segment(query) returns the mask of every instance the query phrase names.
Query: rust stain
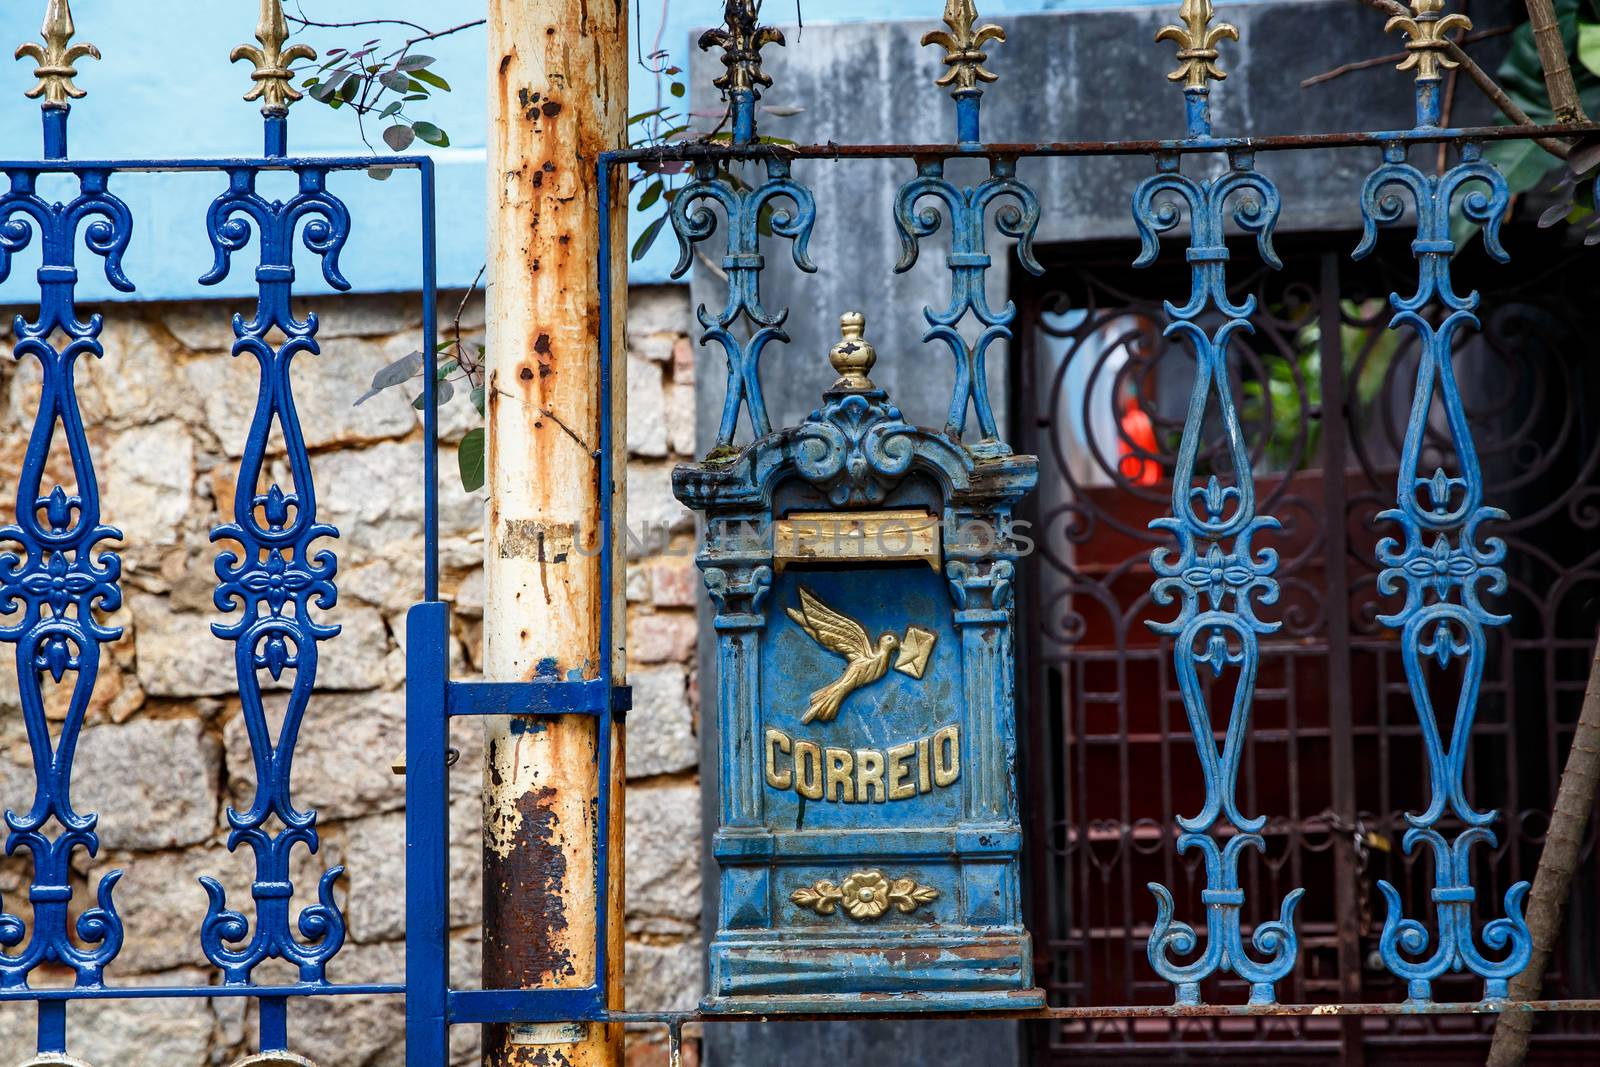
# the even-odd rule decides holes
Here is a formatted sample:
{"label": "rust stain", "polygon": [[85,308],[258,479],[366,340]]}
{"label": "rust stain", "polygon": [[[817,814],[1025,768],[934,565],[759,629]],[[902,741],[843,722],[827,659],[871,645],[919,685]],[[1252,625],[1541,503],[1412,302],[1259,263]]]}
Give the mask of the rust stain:
{"label": "rust stain", "polygon": [[483,972],[486,979],[526,986],[574,977],[577,972],[564,936],[568,926],[565,905],[567,859],[563,851],[555,789],[543,786],[517,798],[514,811],[520,816],[519,825],[509,829],[509,848],[485,850]]}

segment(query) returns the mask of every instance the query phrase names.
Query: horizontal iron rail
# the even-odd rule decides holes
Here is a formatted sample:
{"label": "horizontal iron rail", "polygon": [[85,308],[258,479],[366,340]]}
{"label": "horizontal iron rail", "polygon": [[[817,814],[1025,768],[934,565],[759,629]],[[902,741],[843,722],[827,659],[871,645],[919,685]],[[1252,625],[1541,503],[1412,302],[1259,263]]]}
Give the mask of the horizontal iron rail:
{"label": "horizontal iron rail", "polygon": [[432,170],[436,161],[430,156],[299,156],[295,157],[215,157],[168,159],[112,160],[73,159],[47,160],[0,160],[0,172],[71,173],[86,171],[111,171],[123,173],[156,173],[245,169],[260,171],[289,171],[310,168],[338,171],[391,170]]}
{"label": "horizontal iron rail", "polygon": [[332,984],[299,983],[287,985],[253,985],[243,984],[200,986],[77,986],[50,988],[16,988],[0,989],[0,1003],[143,999],[280,998],[299,997],[402,995],[406,990],[404,984],[378,983],[336,985]]}
{"label": "horizontal iron rail", "polygon": [[[606,686],[602,679],[577,681],[540,680],[517,682],[450,681],[447,687],[447,714],[451,716],[543,716],[576,714],[598,716],[604,711],[606,704]],[[610,704],[613,713],[624,713],[632,707],[631,687],[612,686]]]}
{"label": "horizontal iron rail", "polygon": [[[999,1019],[1034,1021],[1111,1018],[1157,1018],[1363,1016],[1466,1015],[1495,1015],[1507,1012],[1555,1013],[1600,1013],[1600,1000],[1559,999],[1535,1001],[1490,1001],[1455,1003],[1393,1003],[1137,1005],[1133,1006],[1053,1007],[1015,1011],[953,1012],[915,1012],[917,1019]],[[697,1011],[657,1013],[620,1011],[606,1013],[601,1021],[612,1023],[639,1023],[678,1026],[690,1023],[715,1023],[815,1021],[906,1018],[907,1010],[896,1011],[765,1015],[753,1012],[713,1012]]]}
{"label": "horizontal iron rail", "polygon": [[595,986],[577,988],[514,990],[451,990],[447,998],[449,1023],[453,1025],[590,1021],[606,1021],[614,1015],[605,1011],[601,989]]}
{"label": "horizontal iron rail", "polygon": [[1600,123],[1540,126],[1497,126],[1240,137],[973,144],[845,144],[829,143],[805,145],[759,144],[736,146],[725,144],[696,143],[610,151],[600,156],[602,164],[707,160],[964,157],[987,158],[1196,154],[1232,151],[1269,151],[1382,146],[1395,143],[1430,143],[1600,136]]}

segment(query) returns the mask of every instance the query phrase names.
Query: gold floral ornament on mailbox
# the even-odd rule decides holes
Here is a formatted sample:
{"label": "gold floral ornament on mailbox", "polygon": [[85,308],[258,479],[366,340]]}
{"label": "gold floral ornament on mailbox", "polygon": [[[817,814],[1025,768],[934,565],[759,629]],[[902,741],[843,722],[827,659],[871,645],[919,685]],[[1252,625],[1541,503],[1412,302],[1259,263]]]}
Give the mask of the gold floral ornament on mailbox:
{"label": "gold floral ornament on mailbox", "polygon": [[951,87],[953,92],[976,90],[978,81],[989,83],[997,81],[998,76],[984,67],[989,55],[981,49],[990,41],[1002,43],[1007,39],[1004,30],[993,23],[974,28],[979,15],[972,0],[948,0],[942,17],[950,31],[929,31],[920,39],[923,46],[939,45],[947,51],[943,61],[950,69],[935,82],[940,87]]}
{"label": "gold floral ornament on mailbox", "polygon": [[1206,88],[1208,80],[1224,80],[1228,75],[1217,66],[1219,44],[1223,39],[1237,41],[1241,38],[1238,28],[1228,23],[1210,24],[1215,14],[1210,0],[1183,0],[1179,12],[1183,25],[1166,25],[1156,33],[1155,41],[1171,40],[1178,45],[1177,58],[1181,66],[1167,75],[1170,81],[1184,81],[1188,89],[1200,90]]}
{"label": "gold floral ornament on mailbox", "polygon": [[290,34],[280,0],[261,0],[259,20],[255,36],[261,47],[245,44],[235,47],[230,55],[231,62],[249,59],[255,68],[252,74],[254,86],[243,98],[247,101],[261,100],[263,113],[269,115],[286,113],[290,105],[303,96],[291,84],[293,73],[290,66],[297,60],[311,60],[317,58],[317,52],[309,45],[298,43],[284,48]]}
{"label": "gold floral ornament on mailbox", "polygon": [[83,98],[87,94],[72,81],[78,73],[74,65],[78,60],[88,57],[101,59],[101,52],[91,43],[70,44],[75,28],[68,0],[49,0],[41,32],[43,44],[35,42],[24,43],[15,52],[15,59],[31,58],[38,64],[34,73],[39,82],[24,94],[31,99],[43,98],[42,107],[53,109],[69,108],[71,99]]}
{"label": "gold floral ornament on mailbox", "polygon": [[1453,69],[1459,64],[1448,56],[1446,35],[1453,32],[1470,30],[1473,24],[1466,15],[1459,13],[1443,14],[1444,0],[1411,0],[1412,16],[1395,15],[1385,23],[1385,32],[1401,29],[1407,36],[1407,57],[1397,66],[1400,71],[1415,69],[1417,81],[1439,79],[1441,69]]}
{"label": "gold floral ornament on mailbox", "polygon": [[858,921],[877,920],[892,907],[904,914],[911,914],[923,905],[938,899],[940,893],[933,887],[920,884],[913,878],[888,879],[879,869],[852,873],[840,886],[825,880],[794,891],[790,899],[794,904],[822,915],[832,915],[842,908],[849,917]]}

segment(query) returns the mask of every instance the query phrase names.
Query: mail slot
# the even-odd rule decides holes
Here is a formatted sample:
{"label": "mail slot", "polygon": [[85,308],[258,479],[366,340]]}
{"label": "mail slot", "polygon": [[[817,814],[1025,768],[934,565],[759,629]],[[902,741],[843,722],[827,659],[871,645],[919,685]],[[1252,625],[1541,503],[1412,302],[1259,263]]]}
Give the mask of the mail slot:
{"label": "mail slot", "polygon": [[1000,449],[979,455],[944,433],[914,427],[867,376],[875,360],[860,314],[842,318],[842,339],[829,356],[840,376],[805,422],[767,434],[738,453],[675,470],[675,494],[707,519],[698,562],[716,610],[718,727],[720,915],[711,951],[709,1009],[761,1013],[1028,1008],[1044,1003],[1032,980],[1031,944],[1021,916],[1011,589],[1022,538],[1012,517],[1015,504],[1037,482],[1036,460]]}

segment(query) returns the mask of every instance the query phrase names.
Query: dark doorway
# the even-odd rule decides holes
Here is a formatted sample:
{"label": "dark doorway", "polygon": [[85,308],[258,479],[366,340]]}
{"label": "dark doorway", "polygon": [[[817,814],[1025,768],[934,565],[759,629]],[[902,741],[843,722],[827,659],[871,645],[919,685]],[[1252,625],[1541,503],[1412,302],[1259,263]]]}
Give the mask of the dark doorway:
{"label": "dark doorway", "polygon": [[[1149,551],[1166,541],[1146,523],[1169,512],[1170,480],[1194,363],[1185,344],[1162,338],[1162,298],[1188,293],[1188,271],[1175,248],[1153,270],[1131,270],[1132,249],[1122,244],[1058,247],[1044,278],[1024,282],[1014,412],[1021,449],[1040,455],[1041,487],[1031,507],[1038,549],[1030,562],[1020,624],[1032,923],[1042,984],[1056,1006],[1169,1003],[1173,994],[1144,958],[1155,902],[1144,884],[1159,880],[1174,891],[1181,917],[1199,921],[1204,871],[1174,851],[1174,814],[1196,811],[1204,794],[1167,643],[1144,625],[1171,612],[1150,602]],[[1247,861],[1245,923],[1268,920],[1289,888],[1307,887],[1298,918],[1301,961],[1278,991],[1282,1002],[1403,1001],[1404,985],[1379,967],[1375,950],[1385,914],[1377,879],[1395,883],[1410,915],[1430,919],[1431,868],[1402,854],[1403,812],[1424,807],[1426,765],[1395,639],[1376,619],[1396,604],[1376,587],[1375,545],[1389,532],[1376,516],[1393,502],[1398,450],[1412,391],[1417,351],[1408,331],[1389,332],[1388,291],[1414,289],[1415,267],[1405,236],[1393,234],[1368,261],[1352,263],[1353,234],[1280,239],[1284,270],[1245,276],[1255,250],[1241,245],[1233,258],[1240,291],[1258,295],[1254,337],[1235,337],[1232,376],[1260,489],[1260,511],[1284,523],[1267,543],[1279,551],[1281,632],[1266,639],[1241,790],[1245,810],[1267,815],[1268,854]],[[1563,232],[1509,227],[1510,267],[1490,263],[1476,240],[1457,261],[1458,290],[1480,289],[1483,332],[1463,341],[1456,361],[1488,485],[1488,502],[1511,513],[1491,534],[1507,540],[1510,589],[1493,604],[1514,621],[1493,630],[1468,778],[1478,806],[1499,808],[1497,850],[1478,850],[1479,923],[1499,915],[1506,886],[1533,873],[1600,624],[1600,299],[1600,255],[1573,247]],[[1113,1020],[1036,1027],[1033,1063],[1314,1063],[1481,1062],[1492,1018]],[[1600,873],[1591,834],[1546,996],[1600,994]],[[1589,1015],[1542,1020],[1534,1048],[1540,1063],[1600,1062],[1600,1029]],[[1436,1000],[1476,1000],[1482,984],[1469,976],[1436,983]],[[1244,1003],[1242,983],[1212,980],[1206,999]],[[1225,465],[1219,437],[1202,455]]]}

